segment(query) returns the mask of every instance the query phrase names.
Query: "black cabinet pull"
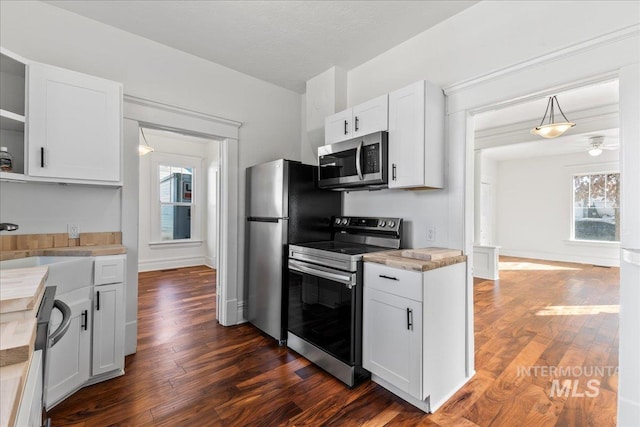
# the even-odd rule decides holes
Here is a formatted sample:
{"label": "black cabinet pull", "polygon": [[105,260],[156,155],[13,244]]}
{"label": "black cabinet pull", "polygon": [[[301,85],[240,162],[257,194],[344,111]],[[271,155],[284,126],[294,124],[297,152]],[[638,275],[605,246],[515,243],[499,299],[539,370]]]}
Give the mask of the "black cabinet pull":
{"label": "black cabinet pull", "polygon": [[82,323],[81,328],[86,331],[88,328],[88,310],[84,310],[82,313]]}
{"label": "black cabinet pull", "polygon": [[355,131],[357,132],[359,129],[359,120],[358,116],[355,116]]}
{"label": "black cabinet pull", "polygon": [[397,169],[396,164],[392,164],[392,180],[396,181],[396,171]]}
{"label": "black cabinet pull", "polygon": [[397,281],[399,280],[398,278],[384,275],[379,275],[380,279],[381,278]]}
{"label": "black cabinet pull", "polygon": [[346,119],[344,122],[344,134],[347,135],[348,133],[348,122]]}
{"label": "black cabinet pull", "polygon": [[100,291],[97,291],[97,301],[96,310],[99,311],[100,309]]}
{"label": "black cabinet pull", "polygon": [[409,330],[413,330],[413,313],[412,309],[408,308],[406,309],[407,313],[407,329]]}
{"label": "black cabinet pull", "polygon": [[44,158],[45,154],[44,147],[41,147],[40,150],[40,164],[41,168],[44,168],[45,166],[45,160]]}

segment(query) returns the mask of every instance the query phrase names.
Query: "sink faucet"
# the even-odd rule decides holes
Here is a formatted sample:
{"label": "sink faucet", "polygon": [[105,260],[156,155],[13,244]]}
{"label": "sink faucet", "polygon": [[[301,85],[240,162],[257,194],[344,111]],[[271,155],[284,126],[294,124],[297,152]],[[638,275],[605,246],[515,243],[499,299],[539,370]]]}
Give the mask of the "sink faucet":
{"label": "sink faucet", "polygon": [[20,227],[16,224],[8,223],[0,223],[0,231],[14,231],[18,229]]}

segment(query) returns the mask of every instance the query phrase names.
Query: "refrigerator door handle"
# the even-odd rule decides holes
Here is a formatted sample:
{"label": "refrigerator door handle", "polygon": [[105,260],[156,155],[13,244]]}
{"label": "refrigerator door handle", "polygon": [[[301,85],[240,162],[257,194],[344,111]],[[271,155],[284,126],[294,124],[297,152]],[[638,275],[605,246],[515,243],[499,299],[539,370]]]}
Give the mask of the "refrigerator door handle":
{"label": "refrigerator door handle", "polygon": [[282,220],[287,220],[290,218],[286,217],[281,217],[277,218],[271,217],[247,217],[247,221],[254,222],[262,222],[277,223]]}

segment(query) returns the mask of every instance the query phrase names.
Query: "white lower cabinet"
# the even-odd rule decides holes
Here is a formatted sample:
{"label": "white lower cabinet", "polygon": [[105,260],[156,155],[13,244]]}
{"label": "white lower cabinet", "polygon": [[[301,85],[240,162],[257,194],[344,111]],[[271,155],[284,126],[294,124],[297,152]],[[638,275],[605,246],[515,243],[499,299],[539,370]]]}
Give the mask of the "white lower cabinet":
{"label": "white lower cabinet", "polygon": [[430,412],[440,406],[467,380],[466,367],[466,318],[465,313],[466,263],[460,263],[423,272],[405,270],[365,261],[364,267],[363,314],[363,367],[371,372],[373,380],[421,409]]}
{"label": "white lower cabinet", "polygon": [[363,338],[364,368],[379,375],[383,379],[396,385],[400,389],[419,399],[421,392],[421,379],[422,330],[421,326],[422,314],[422,308],[420,302],[365,287],[365,306],[363,322],[365,326]]}
{"label": "white lower cabinet", "polygon": [[[71,322],[68,330],[56,345],[47,350],[47,376],[45,402],[47,410],[83,386],[90,378],[91,318],[91,312],[90,287],[86,287],[55,297],[66,303],[71,310]],[[61,323],[62,315],[58,310],[53,310],[52,315],[51,331],[53,332]]]}
{"label": "white lower cabinet", "polygon": [[[68,330],[56,345],[48,349],[44,400],[46,409],[50,409],[82,387],[116,377],[124,373],[124,348],[125,314],[124,285],[126,255],[94,257],[93,267],[86,275],[86,281],[94,286],[87,286],[55,296],[71,308],[71,322]],[[57,310],[52,311],[51,333],[60,325],[63,315]]]}
{"label": "white lower cabinet", "polygon": [[124,366],[124,293],[123,283],[116,283],[107,285],[95,286],[94,291],[93,335],[94,337],[92,349],[92,375],[98,375],[117,370],[122,370]]}

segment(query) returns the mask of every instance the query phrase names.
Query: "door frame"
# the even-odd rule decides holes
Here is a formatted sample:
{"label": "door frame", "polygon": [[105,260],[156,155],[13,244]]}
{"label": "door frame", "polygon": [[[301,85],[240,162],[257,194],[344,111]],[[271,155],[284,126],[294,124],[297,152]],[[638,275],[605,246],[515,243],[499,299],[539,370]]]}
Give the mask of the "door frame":
{"label": "door frame", "polygon": [[139,142],[139,127],[150,127],[195,136],[218,140],[219,160],[219,178],[217,182],[217,201],[216,212],[219,234],[216,245],[217,295],[217,308],[216,317],[222,325],[235,325],[238,320],[237,284],[238,280],[238,214],[239,210],[238,197],[238,151],[240,122],[235,121],[125,94],[123,104],[123,166],[122,211],[121,226],[123,234],[123,245],[127,247],[126,324],[125,346],[126,354],[132,354],[136,351],[137,330],[138,240],[139,166],[137,149]]}
{"label": "door frame", "polygon": [[[640,85],[640,76],[637,72],[640,55],[637,49],[640,32],[640,24],[632,26],[588,40],[458,84],[445,88],[447,98],[449,182],[450,246],[463,248],[468,257],[467,272],[467,373],[469,378],[475,373],[474,358],[473,278],[472,274],[474,231],[474,116],[482,112],[552,95],[558,92],[615,79],[619,80],[619,93],[634,93]],[[623,153],[624,140],[633,143],[639,139],[640,133],[634,126],[640,113],[638,102],[621,102],[619,112],[620,119],[621,153]],[[623,386],[618,389],[618,417],[623,420],[634,409],[623,397]],[[620,329],[620,345],[630,350],[639,339]],[[635,311],[634,301],[620,300],[621,311]],[[623,367],[621,356],[620,372],[635,372],[633,367]],[[635,378],[628,378],[629,385]],[[635,231],[635,225],[629,225]]]}

